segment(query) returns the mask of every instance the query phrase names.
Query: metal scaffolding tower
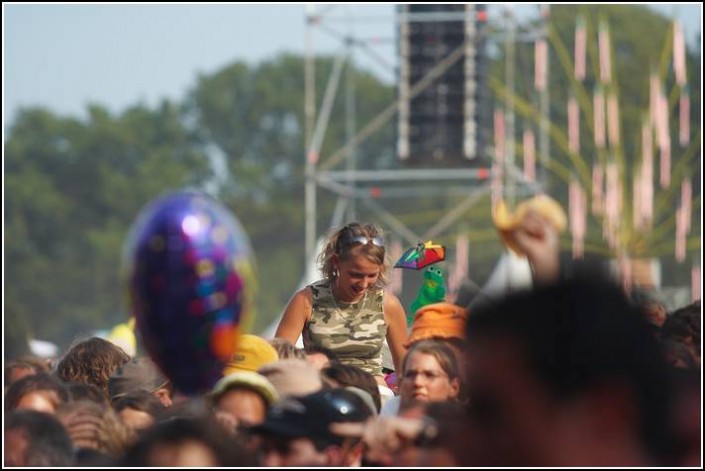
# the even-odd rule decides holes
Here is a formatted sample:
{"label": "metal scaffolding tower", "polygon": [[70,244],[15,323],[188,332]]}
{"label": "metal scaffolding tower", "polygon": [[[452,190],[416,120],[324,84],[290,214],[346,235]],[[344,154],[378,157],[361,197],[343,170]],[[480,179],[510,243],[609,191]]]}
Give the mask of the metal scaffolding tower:
{"label": "metal scaffolding tower", "polygon": [[[381,170],[360,168],[356,155],[357,147],[400,113],[408,112],[409,102],[425,90],[464,57],[469,40],[447,54],[431,67],[419,80],[407,87],[400,87],[398,97],[359,130],[356,121],[356,91],[353,68],[349,66],[345,82],[346,142],[329,155],[321,155],[321,148],[335,99],[343,79],[343,67],[353,63],[357,49],[379,63],[387,62],[365,42],[352,34],[353,16],[344,17],[349,31],[340,31],[341,17],[330,15],[337,8],[333,5],[319,6],[308,4],[306,11],[305,99],[306,137],[305,239],[306,261],[313,258],[321,225],[317,224],[318,187],[328,190],[337,196],[336,210],[326,229],[356,218],[359,205],[364,206],[399,237],[410,245],[439,236],[456,224],[461,224],[461,218],[484,196],[490,193],[490,159],[476,159],[474,164],[461,168],[434,168],[431,161],[427,168],[405,168],[401,161],[398,169]],[[432,195],[442,195],[449,204],[443,215],[431,225],[421,230],[412,228],[386,209],[382,200],[386,198],[408,198]],[[313,33],[316,29],[340,39],[344,51],[335,57],[320,107],[315,102],[316,91],[315,60]],[[400,13],[393,20],[399,29],[416,22],[441,21],[467,21],[469,15],[466,11],[440,14]],[[504,173],[513,182],[518,179],[524,193],[538,191],[539,185],[521,182],[521,172],[514,168]],[[488,144],[485,149],[475,149],[475,156],[492,155]],[[547,140],[541,139],[541,155],[546,150]],[[383,192],[375,185],[386,184]],[[465,139],[465,149],[473,147]],[[505,38],[506,42],[513,42],[516,38]],[[541,102],[547,112],[547,103]],[[433,187],[423,186],[433,182]],[[373,20],[368,16],[364,21]]]}

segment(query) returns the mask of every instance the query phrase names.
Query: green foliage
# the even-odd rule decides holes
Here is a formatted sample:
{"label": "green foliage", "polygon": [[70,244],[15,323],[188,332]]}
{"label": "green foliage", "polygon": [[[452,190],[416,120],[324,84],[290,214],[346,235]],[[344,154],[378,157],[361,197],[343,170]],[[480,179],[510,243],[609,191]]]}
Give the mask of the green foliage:
{"label": "green foliage", "polygon": [[[258,293],[252,329],[257,332],[278,316],[299,282],[304,270],[304,182],[306,127],[304,112],[304,60],[298,56],[285,54],[256,65],[235,62],[211,74],[201,75],[180,103],[164,102],[152,109],[138,104],[115,116],[99,106],[90,106],[86,120],[58,116],[41,108],[27,109],[18,114],[7,132],[5,146],[5,339],[21,352],[26,334],[68,345],[75,337],[125,321],[128,316],[124,281],[120,278],[121,255],[128,230],[142,207],[160,194],[187,187],[208,188],[240,219],[253,244],[257,263]],[[566,50],[571,51],[576,11],[585,11],[593,32],[598,18],[605,15],[611,26],[623,120],[624,156],[634,156],[634,128],[639,124],[648,90],[648,71],[642,68],[658,62],[668,30],[668,21],[638,6],[556,6],[552,10],[552,22]],[[463,216],[469,222],[433,239],[452,248],[455,232],[469,234],[471,275],[476,280],[484,280],[502,249],[489,222],[489,197],[484,197]],[[350,72],[354,76],[358,132],[394,101],[396,90],[346,63],[342,83]],[[420,234],[438,220],[458,199],[431,196],[417,199],[403,198],[385,201],[386,209]],[[395,123],[393,118],[355,150],[359,169],[383,169],[395,167]],[[345,96],[340,86],[321,149],[321,163],[347,143]],[[552,116],[555,123],[565,123],[565,101],[571,84],[557,55],[551,57]],[[518,45],[518,93],[531,107],[538,108],[533,89],[532,49]],[[700,57],[689,56],[688,68],[694,128],[700,127]],[[328,57],[316,59],[316,107],[320,106],[335,59]],[[322,234],[334,210],[335,199],[325,190],[319,190],[317,229]],[[587,120],[582,118],[584,155],[593,155]],[[362,203],[358,205],[358,218],[374,221],[391,231],[388,225],[375,219]],[[496,57],[492,74],[501,81],[504,57]],[[699,196],[699,172],[693,170],[695,194]],[[554,145],[553,152],[560,157],[561,149]],[[595,79],[585,82],[588,92]]]}
{"label": "green foliage", "polygon": [[194,145],[194,140],[181,123],[181,112],[172,104],[164,103],[158,110],[134,107],[114,118],[101,107],[91,107],[86,122],[56,116],[42,109],[32,109],[21,112],[10,130],[5,147],[6,205],[5,221],[6,291],[5,315],[24,317],[29,334],[68,345],[75,337],[97,329],[110,327],[128,317],[120,271],[122,245],[135,216],[144,205],[158,195],[196,183],[207,167],[205,157]]}

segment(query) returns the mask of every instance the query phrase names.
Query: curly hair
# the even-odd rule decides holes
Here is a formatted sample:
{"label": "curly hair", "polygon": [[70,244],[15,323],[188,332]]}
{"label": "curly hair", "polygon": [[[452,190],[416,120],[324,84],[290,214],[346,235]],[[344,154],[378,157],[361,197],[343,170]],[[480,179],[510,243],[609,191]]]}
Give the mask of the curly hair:
{"label": "curly hair", "polygon": [[[330,233],[325,245],[318,257],[318,266],[325,279],[332,281],[337,278],[337,272],[333,262],[333,257],[337,256],[340,260],[345,261],[360,255],[364,256],[371,262],[381,266],[378,281],[374,284],[378,287],[382,287],[387,283],[388,269],[388,262],[385,255],[385,247],[370,243],[371,239],[384,237],[382,230],[374,224],[354,222]],[[355,243],[350,240],[355,237],[364,237],[369,239],[368,243]]]}
{"label": "curly hair", "polygon": [[135,438],[129,429],[124,425],[115,411],[110,407],[105,407],[100,404],[87,400],[80,400],[63,404],[57,411],[56,415],[68,432],[73,442],[75,447],[92,449],[111,457],[116,458],[122,456],[127,447]]}
{"label": "curly hair", "polygon": [[109,378],[117,368],[128,362],[131,358],[121,348],[104,339],[94,337],[75,344],[66,354],[57,365],[56,374],[62,381],[92,384],[100,388],[108,398],[108,388]]}

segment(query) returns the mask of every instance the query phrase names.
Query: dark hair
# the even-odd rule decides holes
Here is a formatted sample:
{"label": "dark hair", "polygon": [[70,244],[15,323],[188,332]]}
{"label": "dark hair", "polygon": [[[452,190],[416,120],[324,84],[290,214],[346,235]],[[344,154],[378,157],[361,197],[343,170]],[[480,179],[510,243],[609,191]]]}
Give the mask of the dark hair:
{"label": "dark hair", "polygon": [[110,377],[116,369],[130,360],[129,356],[119,347],[106,340],[96,337],[75,344],[58,363],[56,373],[59,378],[65,381],[72,381],[97,385],[102,391],[108,398],[108,385]]}
{"label": "dark hair", "polygon": [[147,430],[127,451],[123,457],[120,465],[124,467],[141,467],[156,466],[150,461],[153,450],[163,444],[176,446],[191,441],[201,443],[209,449],[221,467],[254,465],[251,458],[245,453],[243,445],[235,438],[224,432],[218,425],[201,418],[195,418],[175,417],[159,423]]}
{"label": "dark hair", "polygon": [[37,391],[46,391],[55,392],[59,401],[59,405],[68,401],[69,397],[68,391],[61,381],[55,377],[47,373],[42,373],[22,378],[14,383],[9,387],[5,396],[5,413],[16,408],[23,397],[27,394]]}
{"label": "dark hair", "polygon": [[[7,414],[5,418],[5,435],[11,430],[21,431],[27,443],[27,448],[25,452],[26,462],[21,466],[38,467],[70,467],[74,464],[73,459],[73,446],[67,432],[59,421],[52,415],[30,410],[16,410]],[[9,465],[6,460],[5,465]]]}
{"label": "dark hair", "polygon": [[561,401],[585,394],[596,384],[615,379],[630,387],[637,400],[638,430],[644,448],[652,453],[655,458],[665,458],[669,450],[669,417],[672,393],[668,370],[656,340],[652,336],[642,315],[627,299],[619,287],[605,281],[580,277],[539,288],[533,291],[516,293],[497,303],[477,310],[468,319],[466,330],[469,345],[477,338],[501,337],[513,339],[520,350],[529,371],[554,399]]}
{"label": "dark hair", "polygon": [[113,409],[118,412],[128,408],[147,413],[158,420],[164,412],[164,407],[160,400],[156,398],[153,394],[144,390],[136,390],[125,394],[113,400],[112,405]]}
{"label": "dark hair", "polygon": [[9,361],[5,365],[4,373],[5,383],[5,387],[9,386],[12,380],[12,374],[15,369],[22,369],[33,370],[32,374],[45,373],[49,372],[48,362],[40,358],[28,355],[25,355]]}
{"label": "dark hair", "polygon": [[701,326],[701,302],[698,300],[690,304],[674,311],[668,316],[662,327],[662,333],[664,337],[668,337],[683,338],[692,337],[692,343],[695,348],[695,352],[700,356]]}
{"label": "dark hair", "polygon": [[370,394],[373,400],[377,413],[381,408],[381,398],[379,389],[376,381],[373,375],[357,367],[335,362],[324,368],[321,372],[323,379],[332,380],[340,384],[340,387],[351,386],[357,387]]}
{"label": "dark hair", "polygon": [[70,401],[89,400],[108,407],[110,403],[108,399],[98,387],[97,385],[77,382],[67,382],[66,386],[69,393]]}
{"label": "dark hair", "polygon": [[[692,352],[680,341],[676,339],[667,339],[660,339],[659,342],[664,354],[666,361],[672,366],[676,368],[696,369],[698,366]],[[681,362],[683,366],[680,365]]]}
{"label": "dark hair", "polygon": [[328,348],[318,345],[309,345],[304,348],[304,352],[306,355],[311,354],[319,353],[324,355],[328,358],[330,362],[338,362],[339,358],[337,354],[332,350]]}

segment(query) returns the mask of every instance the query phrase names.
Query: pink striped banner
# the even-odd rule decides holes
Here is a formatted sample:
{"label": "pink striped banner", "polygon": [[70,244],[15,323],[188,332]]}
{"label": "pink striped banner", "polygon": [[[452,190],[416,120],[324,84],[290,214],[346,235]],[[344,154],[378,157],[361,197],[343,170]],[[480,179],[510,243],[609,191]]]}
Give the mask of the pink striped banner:
{"label": "pink striped banner", "polygon": [[684,261],[686,256],[686,247],[685,214],[683,206],[681,206],[677,209],[676,216],[676,222],[675,245],[675,256],[676,260],[680,263]]}
{"label": "pink striped banner", "polygon": [[650,76],[650,110],[651,125],[657,128],[659,124],[658,119],[659,114],[660,98],[661,87],[659,75],[655,72],[652,72]]}
{"label": "pink striped banner", "polygon": [[608,131],[609,143],[611,147],[618,147],[620,138],[619,137],[620,132],[619,123],[619,110],[618,101],[615,93],[610,91],[607,101],[607,113]]}
{"label": "pink striped banner", "polygon": [[492,206],[494,208],[503,195],[503,173],[505,150],[504,116],[502,110],[496,109],[494,112],[494,128],[495,150],[495,158],[492,163],[492,181],[491,185],[492,199]]}
{"label": "pink striped banner", "polygon": [[683,209],[684,215],[684,229],[687,235],[691,228],[692,202],[692,185],[690,179],[686,179],[682,182],[681,191],[681,205]]}
{"label": "pink striped banner", "polygon": [[682,87],[686,85],[687,80],[686,75],[686,64],[685,45],[684,34],[682,24],[678,21],[674,21],[674,28],[673,51],[673,61],[675,75],[677,84]]}
{"label": "pink striped banner", "polygon": [[573,180],[569,186],[569,214],[572,239],[573,259],[583,258],[584,248],[584,240],[586,232],[586,199],[585,192],[577,181]]}
{"label": "pink striped banner", "polygon": [[523,135],[524,159],[524,177],[529,182],[535,182],[535,165],[536,161],[535,146],[535,139],[534,132],[529,129],[525,129]]}
{"label": "pink striped banner", "polygon": [[568,116],[568,126],[569,150],[574,153],[579,154],[580,150],[579,123],[579,110],[577,102],[574,96],[571,95],[568,100],[567,108]]}
{"label": "pink striped banner", "polygon": [[646,224],[650,226],[650,222],[653,218],[653,205],[654,189],[653,184],[654,180],[653,175],[653,147],[651,126],[648,120],[643,123],[642,128],[642,178],[641,197],[642,201],[641,205],[644,219],[649,222]]}
{"label": "pink striped banner", "polygon": [[575,79],[579,81],[584,80],[586,71],[586,30],[585,21],[582,15],[579,15],[576,22],[575,39],[575,46],[574,50],[575,60],[574,69]]}
{"label": "pink striped banner", "polygon": [[605,109],[604,96],[602,91],[602,87],[597,86],[593,96],[594,116],[594,130],[595,144],[598,149],[604,148],[605,144]]}
{"label": "pink striped banner", "polygon": [[602,166],[598,163],[594,163],[592,171],[592,210],[593,214],[598,215],[602,214],[604,205],[603,198],[603,171]]}
{"label": "pink striped banner", "polygon": [[691,290],[692,300],[696,301],[701,299],[701,271],[699,266],[693,266],[691,272]]}
{"label": "pink striped banner", "polygon": [[545,38],[538,38],[535,43],[535,89],[538,91],[543,91],[546,89],[547,81],[547,44]]}
{"label": "pink striped banner", "polygon": [[686,87],[682,87],[680,92],[679,113],[679,143],[681,147],[685,147],[689,144],[690,126],[690,104],[689,91]]}

